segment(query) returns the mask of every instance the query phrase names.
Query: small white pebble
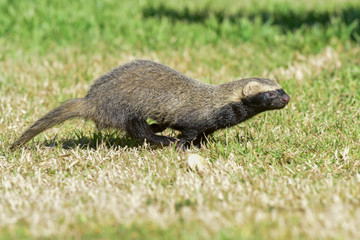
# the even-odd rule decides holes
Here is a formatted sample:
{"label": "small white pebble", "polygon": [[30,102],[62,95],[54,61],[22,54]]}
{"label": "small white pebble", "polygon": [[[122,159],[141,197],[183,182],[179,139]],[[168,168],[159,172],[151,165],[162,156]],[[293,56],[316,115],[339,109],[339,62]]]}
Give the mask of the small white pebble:
{"label": "small white pebble", "polygon": [[204,158],[197,154],[189,154],[187,161],[188,164],[191,170],[196,171],[203,172],[206,167],[208,163],[207,162]]}

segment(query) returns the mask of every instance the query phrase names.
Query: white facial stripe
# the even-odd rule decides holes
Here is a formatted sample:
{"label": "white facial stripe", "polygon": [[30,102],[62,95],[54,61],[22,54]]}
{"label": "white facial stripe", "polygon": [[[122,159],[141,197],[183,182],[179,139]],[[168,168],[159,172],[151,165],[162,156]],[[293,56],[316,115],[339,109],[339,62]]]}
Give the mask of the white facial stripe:
{"label": "white facial stripe", "polygon": [[267,85],[269,84],[264,84],[257,82],[253,81],[248,83],[244,86],[243,93],[243,94],[246,98],[246,96],[254,95],[263,92],[274,91],[282,88],[277,84]]}
{"label": "white facial stripe", "polygon": [[251,90],[249,91],[254,93],[252,94],[261,93],[259,92],[275,91],[281,89],[281,87],[280,86],[266,85],[258,85],[257,87],[253,89],[253,91]]}
{"label": "white facial stripe", "polygon": [[262,83],[255,81],[250,81],[252,82],[248,82],[241,90],[239,89],[234,91],[232,95],[228,98],[231,102],[235,102],[240,101],[240,99],[263,92],[274,91],[282,89],[281,86],[276,83],[272,84],[273,85],[263,84]]}

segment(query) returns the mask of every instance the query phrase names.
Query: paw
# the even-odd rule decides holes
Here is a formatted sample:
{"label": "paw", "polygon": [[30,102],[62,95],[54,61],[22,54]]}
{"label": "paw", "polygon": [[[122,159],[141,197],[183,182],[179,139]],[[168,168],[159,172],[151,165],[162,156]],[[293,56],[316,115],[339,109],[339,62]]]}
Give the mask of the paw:
{"label": "paw", "polygon": [[183,140],[179,140],[176,145],[176,149],[179,151],[185,151],[189,149],[190,149],[190,143]]}

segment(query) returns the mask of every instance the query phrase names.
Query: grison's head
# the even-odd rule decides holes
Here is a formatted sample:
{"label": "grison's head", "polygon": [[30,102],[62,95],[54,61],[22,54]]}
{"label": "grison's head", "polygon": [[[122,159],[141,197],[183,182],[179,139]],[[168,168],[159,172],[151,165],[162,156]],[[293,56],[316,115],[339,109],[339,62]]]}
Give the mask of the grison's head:
{"label": "grison's head", "polygon": [[243,104],[261,111],[271,110],[276,109],[280,109],[284,107],[289,103],[290,99],[289,95],[285,93],[285,91],[274,80],[258,78],[248,79],[242,90],[242,100]]}

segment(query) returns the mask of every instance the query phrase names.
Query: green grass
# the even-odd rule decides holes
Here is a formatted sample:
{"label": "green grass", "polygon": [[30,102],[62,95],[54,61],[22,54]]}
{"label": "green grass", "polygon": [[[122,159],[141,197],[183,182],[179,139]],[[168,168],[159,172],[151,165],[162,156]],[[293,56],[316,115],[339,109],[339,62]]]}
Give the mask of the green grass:
{"label": "green grass", "polygon": [[[22,1],[0,0],[0,239],[58,238],[63,239],[327,239],[358,239],[360,216],[360,130],[359,126],[360,114],[360,1],[351,0],[289,1],[285,0],[227,1],[84,1]],[[155,148],[126,137],[125,133],[109,131],[96,132],[94,124],[75,119],[42,133],[24,147],[13,152],[8,151],[10,145],[22,131],[42,115],[69,98],[84,96],[94,79],[116,66],[137,58],[145,58],[164,63],[200,81],[217,84],[245,77],[258,76],[275,78],[291,97],[291,102],[285,109],[264,113],[234,127],[216,132],[205,148],[178,153],[174,148]],[[190,153],[201,155],[205,163],[200,172],[189,165]]]}

